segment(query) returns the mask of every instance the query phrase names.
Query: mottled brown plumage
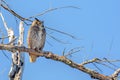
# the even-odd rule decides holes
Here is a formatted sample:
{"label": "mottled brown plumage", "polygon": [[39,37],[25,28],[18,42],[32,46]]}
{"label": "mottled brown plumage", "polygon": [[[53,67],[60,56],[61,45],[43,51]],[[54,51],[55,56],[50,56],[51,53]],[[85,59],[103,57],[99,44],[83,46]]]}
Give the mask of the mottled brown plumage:
{"label": "mottled brown plumage", "polygon": [[[37,19],[35,19],[32,23],[32,24],[28,32],[27,43],[28,41],[28,48],[35,49],[33,50],[39,51],[40,49],[40,52],[43,48],[45,43],[46,33],[43,23],[44,22],[42,22]],[[29,54],[30,58],[30,62],[35,62],[37,57],[38,56],[32,55],[30,52]]]}

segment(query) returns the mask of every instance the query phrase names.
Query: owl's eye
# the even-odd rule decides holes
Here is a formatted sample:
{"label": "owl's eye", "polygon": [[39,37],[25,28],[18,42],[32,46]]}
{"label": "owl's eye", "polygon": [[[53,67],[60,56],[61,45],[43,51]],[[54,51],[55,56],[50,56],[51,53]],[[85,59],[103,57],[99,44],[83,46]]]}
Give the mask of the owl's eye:
{"label": "owl's eye", "polygon": [[40,22],[35,23],[38,25],[40,25]]}

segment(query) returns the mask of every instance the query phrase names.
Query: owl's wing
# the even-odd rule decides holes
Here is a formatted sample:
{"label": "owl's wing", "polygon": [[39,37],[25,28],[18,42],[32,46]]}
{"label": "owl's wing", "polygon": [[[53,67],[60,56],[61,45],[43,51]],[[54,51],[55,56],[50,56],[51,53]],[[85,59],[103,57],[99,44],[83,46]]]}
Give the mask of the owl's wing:
{"label": "owl's wing", "polygon": [[45,44],[46,36],[46,30],[43,28],[41,31],[41,33],[39,33],[39,38],[40,36],[39,41],[39,50],[42,50]]}
{"label": "owl's wing", "polygon": [[35,47],[35,43],[38,41],[36,39],[37,35],[36,30],[35,32],[32,28],[32,26],[28,32],[28,39],[27,37],[28,46],[29,48],[34,49]]}

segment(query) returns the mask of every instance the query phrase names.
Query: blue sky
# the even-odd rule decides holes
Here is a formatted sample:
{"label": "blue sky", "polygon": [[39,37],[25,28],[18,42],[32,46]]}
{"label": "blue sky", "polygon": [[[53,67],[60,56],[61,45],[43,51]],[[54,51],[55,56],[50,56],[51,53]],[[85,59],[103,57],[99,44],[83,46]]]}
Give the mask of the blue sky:
{"label": "blue sky", "polygon": [[[34,0],[7,0],[6,2],[8,3],[11,9],[12,9],[22,16],[26,18],[30,16],[32,16],[50,8],[66,6],[75,6],[80,7],[80,9],[76,9],[70,8],[57,10],[38,17],[37,18],[44,21],[44,25],[49,27],[52,28],[60,30],[71,34],[75,36],[81,40],[75,40],[67,36],[61,34],[54,31],[51,31],[47,29],[47,33],[53,33],[50,35],[52,35],[59,39],[63,41],[69,42],[72,44],[62,44],[52,39],[48,36],[47,35],[47,40],[45,45],[44,50],[51,51],[56,54],[61,55],[65,47],[66,48],[66,52],[73,48],[78,47],[84,47],[81,51],[72,55],[72,57],[67,57],[77,63],[80,63],[86,60],[92,59],[97,57],[98,58],[102,59],[103,58],[114,59],[119,59],[120,55],[120,36],[119,38],[120,32],[120,9],[119,11],[120,5],[119,6],[120,0],[46,0],[42,1]],[[76,80],[80,79],[83,80],[91,80],[91,78],[86,74],[82,72],[72,68],[60,62],[55,61],[46,59],[44,58],[38,58],[38,60],[34,63],[33,64],[29,62],[29,58],[28,54],[25,54],[25,67],[23,76],[23,80],[51,80],[49,79],[56,80]],[[2,51],[0,51],[0,57],[1,55],[0,62],[0,80],[8,80],[8,73],[10,69],[11,62],[3,55]],[[18,26],[19,24],[15,21],[15,17],[6,11],[2,9],[1,10],[2,12],[5,17],[5,19],[10,27],[10,28],[14,29],[17,37],[18,35]],[[110,69],[103,66],[98,65],[98,66],[102,71],[101,73],[108,75],[112,74],[114,71]],[[25,33],[24,44],[27,48],[26,40],[27,32],[29,28],[30,27],[25,25]],[[0,30],[4,33],[6,33],[2,22],[0,18]],[[97,70],[92,64],[88,65],[86,66],[88,67]],[[11,59],[9,52],[5,51],[5,52],[9,57]],[[48,42],[53,45],[51,47],[48,43]],[[7,40],[5,40],[4,43],[7,43]],[[119,66],[120,63],[115,63]],[[0,33],[0,37],[1,35],[3,33]],[[6,35],[8,34],[3,34]]]}

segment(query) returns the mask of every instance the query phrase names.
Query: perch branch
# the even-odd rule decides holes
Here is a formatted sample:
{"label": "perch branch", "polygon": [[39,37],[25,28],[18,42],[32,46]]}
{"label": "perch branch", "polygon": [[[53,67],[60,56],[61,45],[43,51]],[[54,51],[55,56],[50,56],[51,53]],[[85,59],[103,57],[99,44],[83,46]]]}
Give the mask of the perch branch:
{"label": "perch branch", "polygon": [[0,49],[3,50],[8,50],[13,52],[17,51],[22,52],[28,52],[26,53],[32,52],[33,55],[35,55],[47,58],[47,59],[51,59],[57,61],[59,61],[65,63],[65,64],[71,66],[69,67],[75,68],[79,70],[88,74],[93,78],[101,80],[112,80],[111,77],[107,76],[106,76],[95,71],[91,70],[87,68],[82,65],[80,65],[74,62],[63,56],[59,56],[55,54],[51,53],[53,52],[46,51],[40,52],[36,52],[35,50],[24,47],[15,46],[11,45],[0,44]]}

